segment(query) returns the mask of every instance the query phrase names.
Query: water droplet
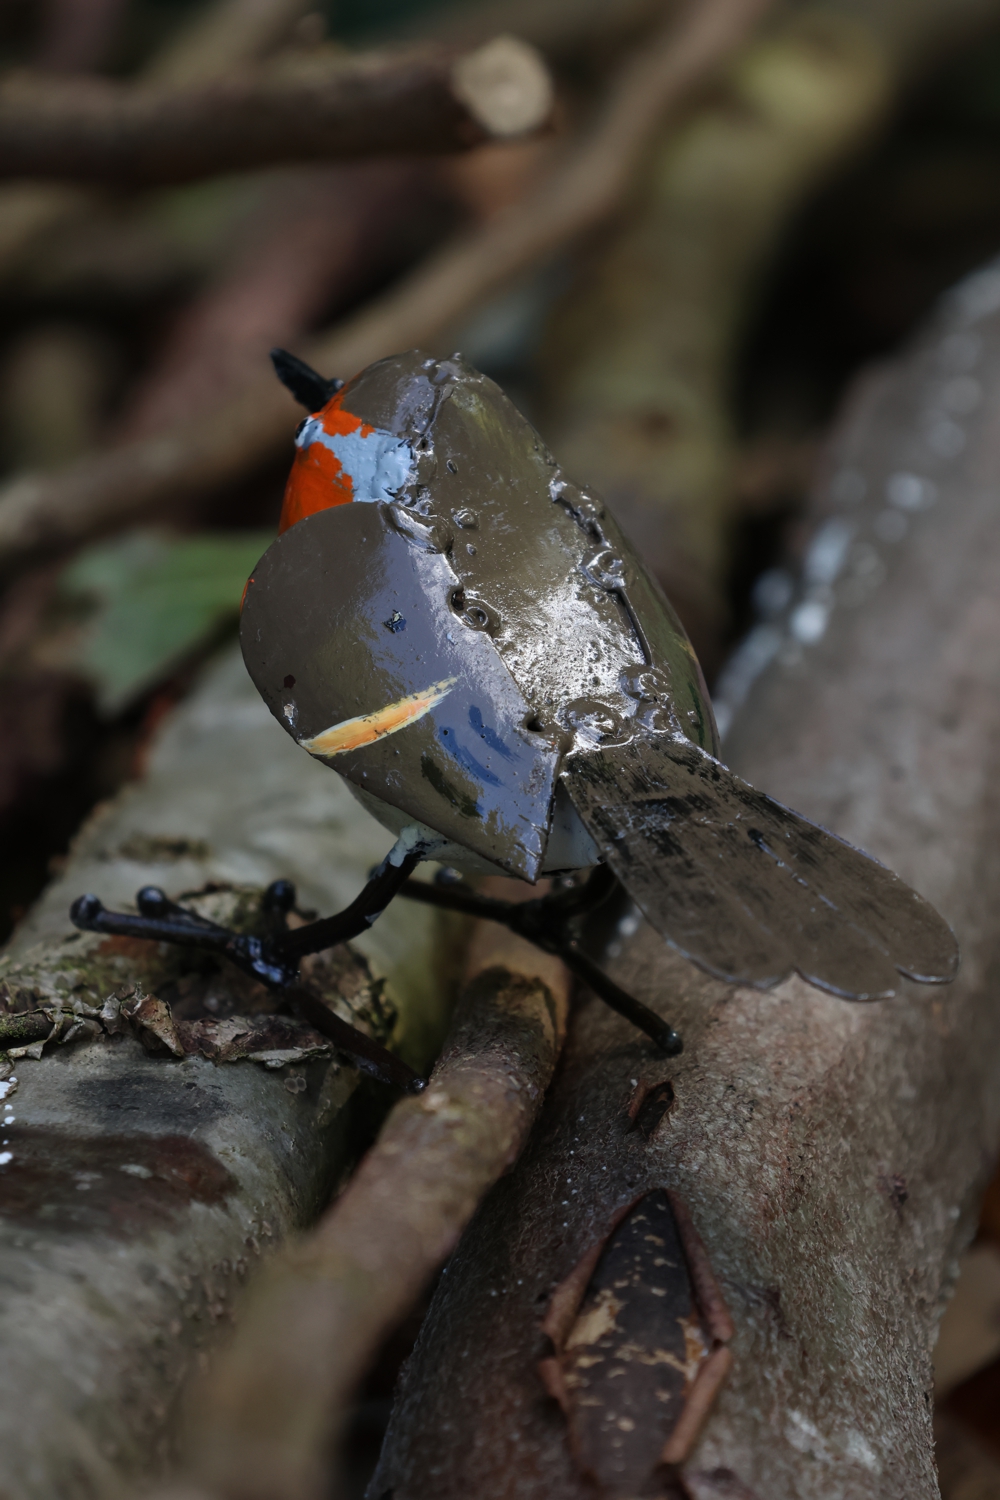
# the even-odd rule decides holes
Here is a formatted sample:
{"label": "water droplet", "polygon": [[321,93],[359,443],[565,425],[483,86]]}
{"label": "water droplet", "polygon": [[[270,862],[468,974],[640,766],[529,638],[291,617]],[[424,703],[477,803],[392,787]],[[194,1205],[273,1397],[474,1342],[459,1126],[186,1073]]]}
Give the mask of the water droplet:
{"label": "water droplet", "polygon": [[980,355],[982,343],[980,336],[972,333],[954,333],[943,339],[938,349],[936,361],[940,369],[946,372],[964,372],[974,367]]}
{"label": "water droplet", "polygon": [[830,612],[828,606],[816,600],[806,600],[797,606],[790,617],[789,626],[794,637],[803,644],[812,644],[821,639],[827,627]]}
{"label": "water droplet", "polygon": [[925,437],[927,445],[936,456],[946,459],[956,458],[963,449],[966,441],[964,431],[950,418],[939,413],[932,413],[929,417]]}
{"label": "water droplet", "polygon": [[914,512],[928,507],[933,504],[937,494],[937,490],[933,482],[923,477],[907,472],[900,471],[892,474],[886,482],[886,495],[890,504],[904,511]]}
{"label": "water droplet", "polygon": [[821,526],[810,543],[804,563],[804,575],[809,584],[830,584],[838,575],[843,565],[854,530],[854,524],[838,518],[833,518]]}
{"label": "water droplet", "polygon": [[969,414],[977,408],[982,398],[982,388],[978,380],[970,376],[958,376],[948,381],[941,391],[941,405],[949,412],[960,415]]}
{"label": "water droplet", "polygon": [[765,619],[773,619],[783,613],[790,603],[794,589],[793,579],[787,570],[780,568],[772,568],[767,570],[758,577],[753,586],[751,598],[756,613]]}

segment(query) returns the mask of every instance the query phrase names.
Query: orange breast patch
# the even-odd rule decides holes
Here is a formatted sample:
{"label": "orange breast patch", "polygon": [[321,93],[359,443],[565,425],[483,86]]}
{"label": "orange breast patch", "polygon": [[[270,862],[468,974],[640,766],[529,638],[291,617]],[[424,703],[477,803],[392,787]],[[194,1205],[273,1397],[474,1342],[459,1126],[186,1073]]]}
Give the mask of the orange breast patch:
{"label": "orange breast patch", "polygon": [[[314,440],[298,445],[285,490],[279,526],[279,535],[306,517],[332,507],[350,502],[354,499],[352,481],[333,451],[321,441]],[[307,419],[307,424],[318,423],[327,436],[357,433],[363,436],[373,430],[359,418],[341,408],[339,392],[321,411]],[[304,438],[310,430],[308,425],[301,431]]]}

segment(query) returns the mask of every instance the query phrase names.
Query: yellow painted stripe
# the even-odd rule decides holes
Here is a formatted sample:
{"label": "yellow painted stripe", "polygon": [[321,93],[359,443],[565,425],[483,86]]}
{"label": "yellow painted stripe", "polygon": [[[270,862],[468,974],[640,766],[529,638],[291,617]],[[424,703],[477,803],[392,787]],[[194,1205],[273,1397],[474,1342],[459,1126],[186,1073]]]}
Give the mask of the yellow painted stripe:
{"label": "yellow painted stripe", "polygon": [[403,698],[375,712],[347,720],[333,726],[313,737],[299,742],[311,755],[327,757],[362,747],[406,727],[420,718],[436,706],[449,694],[457,679],[453,677],[439,682],[421,691]]}

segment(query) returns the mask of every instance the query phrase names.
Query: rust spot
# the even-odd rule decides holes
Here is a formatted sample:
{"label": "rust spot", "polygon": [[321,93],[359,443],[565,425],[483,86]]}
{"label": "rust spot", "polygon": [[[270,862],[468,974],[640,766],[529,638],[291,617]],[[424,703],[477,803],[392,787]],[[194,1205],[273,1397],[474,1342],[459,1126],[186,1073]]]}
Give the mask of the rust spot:
{"label": "rust spot", "polygon": [[126,1240],[175,1220],[192,1202],[209,1205],[221,1202],[235,1190],[236,1182],[214,1154],[198,1141],[182,1136],[78,1136],[51,1129],[11,1126],[5,1133],[12,1160],[0,1169],[0,1219],[60,1233],[95,1233]]}

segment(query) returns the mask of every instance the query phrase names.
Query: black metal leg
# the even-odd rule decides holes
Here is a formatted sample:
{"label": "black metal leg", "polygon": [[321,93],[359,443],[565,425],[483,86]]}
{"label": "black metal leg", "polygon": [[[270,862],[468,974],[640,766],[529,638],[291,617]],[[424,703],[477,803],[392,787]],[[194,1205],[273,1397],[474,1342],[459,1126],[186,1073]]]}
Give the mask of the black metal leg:
{"label": "black metal leg", "polygon": [[144,887],[137,895],[138,914],[110,912],[95,895],[80,896],[70,908],[71,921],[83,930],[190,946],[217,953],[281,994],[284,1002],[328,1038],[360,1068],[383,1080],[414,1092],[423,1088],[426,1082],[384,1048],[334,1015],[319,998],[297,982],[300,958],[352,939],[370,927],[428,852],[419,842],[403,837],[375,871],[355,901],[341,913],[289,931],[286,918],[295,901],[295,889],[289,881],[275,881],[265,892],[261,907],[270,931],[265,937],[235,933],[171,901],[159,887]]}
{"label": "black metal leg", "polygon": [[396,894],[501,923],[544,950],[555,954],[604,1001],[644,1033],[668,1055],[677,1055],[684,1045],[678,1033],[650,1009],[620,988],[581,950],[574,924],[609,898],[618,885],[608,866],[598,865],[585,883],[521,904],[481,896],[460,880],[425,882],[410,879],[417,865],[432,851],[404,837],[382,862],[353,903],[342,912],[288,931],[286,917],[294,905],[296,891],[289,881],[275,881],[266,891],[261,905],[272,931],[265,937],[234,933],[174,903],[157,887],[145,887],[137,894],[138,915],[107,911],[95,895],[83,895],[73,904],[70,915],[75,925],[85,930],[164,941],[214,951],[281,993],[285,1002],[366,1072],[410,1091],[422,1089],[426,1082],[381,1046],[337,1018],[319,998],[297,983],[300,958],[350,940],[369,928]]}
{"label": "black metal leg", "polygon": [[460,881],[408,881],[399,892],[406,897],[501,923],[539,947],[560,957],[572,973],[585,982],[601,999],[644,1033],[670,1057],[684,1050],[681,1036],[651,1009],[620,988],[581,949],[573,924],[606,901],[617,887],[616,877],[605,864],[596,866],[585,883],[519,904],[482,896]]}
{"label": "black metal leg", "polygon": [[623,990],[574,944],[568,944],[559,950],[559,955],[570,971],[590,987],[599,998],[651,1038],[668,1057],[678,1055],[683,1049],[683,1040],[671,1026],[648,1007]]}
{"label": "black metal leg", "polygon": [[285,959],[296,964],[300,958],[350,940],[368,929],[405,884],[425,855],[417,848],[393,863],[391,853],[375,871],[355,901],[341,912],[331,917],[319,920],[273,938],[272,948]]}

